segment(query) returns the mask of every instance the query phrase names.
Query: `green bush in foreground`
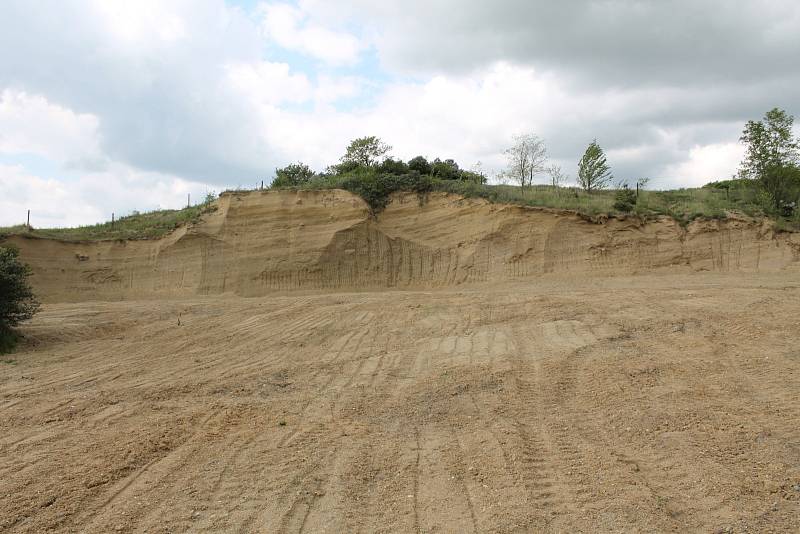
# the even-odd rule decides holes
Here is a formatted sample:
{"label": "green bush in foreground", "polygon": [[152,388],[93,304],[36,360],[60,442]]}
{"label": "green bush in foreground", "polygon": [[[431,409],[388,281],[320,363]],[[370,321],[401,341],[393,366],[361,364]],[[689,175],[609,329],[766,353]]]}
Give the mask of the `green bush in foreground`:
{"label": "green bush in foreground", "polygon": [[613,206],[615,210],[625,213],[631,212],[635,208],[637,201],[637,197],[635,192],[630,189],[625,185],[615,193],[615,201]]}
{"label": "green bush in foreground", "polygon": [[12,348],[16,340],[16,335],[13,329],[23,321],[32,318],[39,308],[39,302],[35,297],[28,281],[31,271],[30,267],[19,260],[19,252],[15,247],[4,246],[0,248],[0,352],[6,352]]}

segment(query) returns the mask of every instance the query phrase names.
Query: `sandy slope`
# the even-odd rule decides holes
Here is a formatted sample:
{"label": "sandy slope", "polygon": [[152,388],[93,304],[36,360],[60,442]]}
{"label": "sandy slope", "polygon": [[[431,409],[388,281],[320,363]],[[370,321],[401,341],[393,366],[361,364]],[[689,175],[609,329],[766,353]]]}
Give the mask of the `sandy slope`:
{"label": "sandy slope", "polygon": [[162,301],[49,305],[26,330],[28,340],[13,363],[0,366],[0,531],[31,532],[54,528],[61,531],[356,532],[713,531],[730,527],[735,531],[796,532],[800,527],[800,351],[798,344],[800,281],[782,274],[740,275],[696,274],[585,279],[557,278],[425,292],[310,294],[264,298],[212,297]]}
{"label": "sandy slope", "polygon": [[35,270],[34,284],[48,305],[24,330],[26,338],[18,353],[0,362],[0,532],[183,532],[798,532],[800,521],[800,239],[749,221],[697,222],[684,229],[665,218],[648,224],[613,219],[598,225],[571,214],[507,207],[433,194],[422,206],[415,196],[400,196],[375,220],[357,197],[336,192],[228,195],[203,223],[156,241],[72,243],[13,238]]}

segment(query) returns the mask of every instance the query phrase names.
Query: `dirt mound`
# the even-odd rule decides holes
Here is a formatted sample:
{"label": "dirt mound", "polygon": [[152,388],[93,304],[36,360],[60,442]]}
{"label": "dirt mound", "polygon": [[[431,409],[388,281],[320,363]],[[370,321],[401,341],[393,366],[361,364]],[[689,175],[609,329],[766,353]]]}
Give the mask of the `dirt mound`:
{"label": "dirt mound", "polygon": [[223,194],[217,210],[196,224],[157,240],[89,242],[67,242],[18,236],[7,239],[20,247],[23,258],[33,266],[35,286],[45,301],[107,300],[230,293],[243,296],[259,296],[278,291],[441,287],[472,282],[506,280],[537,276],[612,276],[647,272],[738,271],[776,271],[800,266],[800,236],[774,233],[768,224],[739,219],[695,221],[685,228],[666,216],[645,224],[635,218],[591,221],[570,212],[502,205],[435,192],[422,200],[415,194],[397,194],[383,212],[373,218],[362,199],[342,190],[325,191],[265,191]]}

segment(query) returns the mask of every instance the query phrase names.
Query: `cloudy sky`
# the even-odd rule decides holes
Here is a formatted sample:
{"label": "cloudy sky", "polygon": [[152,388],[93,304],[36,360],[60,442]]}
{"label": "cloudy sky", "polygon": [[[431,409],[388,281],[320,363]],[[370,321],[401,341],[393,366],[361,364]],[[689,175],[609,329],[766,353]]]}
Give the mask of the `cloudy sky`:
{"label": "cloudy sky", "polygon": [[800,115],[800,3],[795,0],[627,0],[554,2],[543,0],[301,0],[293,1],[221,0],[1,0],[0,5],[0,225],[24,222],[26,209],[33,210],[32,223],[39,227],[93,223],[129,211],[181,206],[189,192],[197,200],[207,192],[270,181],[275,167],[300,160],[319,170],[338,160],[350,138],[377,134],[393,146],[395,157],[452,157],[468,168],[480,160],[489,173],[503,168],[502,152],[515,133],[534,132],[545,139],[552,160],[574,178],[577,161],[593,137],[604,147],[617,179],[649,177],[654,187],[695,186],[731,175],[743,154],[737,140],[745,122],[776,106]]}

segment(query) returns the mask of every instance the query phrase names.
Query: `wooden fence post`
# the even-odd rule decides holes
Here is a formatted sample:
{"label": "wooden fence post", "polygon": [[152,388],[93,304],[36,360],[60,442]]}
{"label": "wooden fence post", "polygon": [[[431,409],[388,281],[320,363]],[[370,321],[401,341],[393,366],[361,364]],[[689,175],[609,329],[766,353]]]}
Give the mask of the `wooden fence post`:
{"label": "wooden fence post", "polygon": [[27,220],[26,225],[29,231],[30,229],[30,209],[28,209],[27,212]]}

